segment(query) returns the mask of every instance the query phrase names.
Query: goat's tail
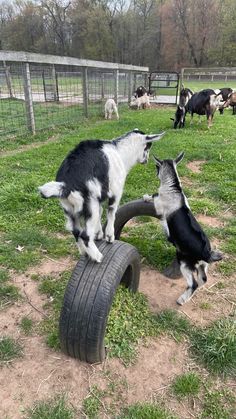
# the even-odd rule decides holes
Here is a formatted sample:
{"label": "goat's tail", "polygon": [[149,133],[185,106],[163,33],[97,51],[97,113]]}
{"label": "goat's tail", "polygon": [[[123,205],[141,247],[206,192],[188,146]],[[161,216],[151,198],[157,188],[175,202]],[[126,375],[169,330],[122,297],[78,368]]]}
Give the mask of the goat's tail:
{"label": "goat's tail", "polygon": [[65,186],[64,182],[60,182],[53,181],[46,183],[38,188],[39,191],[42,197],[45,198],[57,197],[58,198],[62,197],[63,191],[64,186]]}
{"label": "goat's tail", "polygon": [[217,251],[211,251],[210,260],[209,258],[209,263],[212,263],[223,259],[223,256],[221,252]]}

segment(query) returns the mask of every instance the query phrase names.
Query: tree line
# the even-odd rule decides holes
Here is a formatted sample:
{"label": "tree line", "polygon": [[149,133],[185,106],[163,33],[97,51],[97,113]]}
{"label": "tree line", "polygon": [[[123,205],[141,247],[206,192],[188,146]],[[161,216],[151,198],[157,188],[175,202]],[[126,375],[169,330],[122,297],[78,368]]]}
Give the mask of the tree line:
{"label": "tree line", "polygon": [[0,50],[17,50],[48,54],[65,55],[81,58],[106,61],[145,66],[149,66],[151,70],[158,69],[177,70],[185,66],[231,66],[236,65],[236,0],[16,0],[11,2],[7,0],[0,3]]}

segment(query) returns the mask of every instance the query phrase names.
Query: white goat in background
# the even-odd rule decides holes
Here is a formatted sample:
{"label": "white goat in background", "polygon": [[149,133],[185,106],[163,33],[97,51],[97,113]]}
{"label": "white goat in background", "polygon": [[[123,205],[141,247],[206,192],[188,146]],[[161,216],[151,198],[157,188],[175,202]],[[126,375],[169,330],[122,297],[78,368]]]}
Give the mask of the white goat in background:
{"label": "white goat in background", "polygon": [[118,109],[116,104],[114,100],[114,99],[109,98],[111,99],[107,99],[106,103],[105,104],[105,119],[111,119],[112,117],[112,115],[114,112],[118,121],[119,119]]}
{"label": "white goat in background", "polygon": [[[131,168],[137,163],[147,163],[152,142],[160,140],[165,133],[151,135],[147,135],[137,129],[112,141],[98,140],[83,141],[72,150],[62,163],[56,175],[56,181],[51,181],[38,188],[41,194],[45,198],[55,197],[59,198],[67,220],[66,228],[73,233],[78,247],[82,254],[86,253],[91,259],[101,263],[103,257],[99,250],[95,244],[94,240],[103,238],[103,231],[101,223],[102,202],[108,199],[108,203],[107,222],[105,230],[105,237],[106,241],[112,243],[114,240],[114,224],[116,212],[122,195],[126,177]],[[81,218],[84,223],[83,228],[81,222]]]}

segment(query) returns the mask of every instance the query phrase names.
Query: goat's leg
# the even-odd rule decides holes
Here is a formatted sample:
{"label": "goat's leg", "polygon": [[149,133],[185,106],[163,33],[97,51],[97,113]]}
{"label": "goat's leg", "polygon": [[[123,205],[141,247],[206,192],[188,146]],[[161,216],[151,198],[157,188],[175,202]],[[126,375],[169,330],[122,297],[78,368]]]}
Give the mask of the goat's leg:
{"label": "goat's leg", "polygon": [[95,239],[95,233],[99,220],[99,207],[100,205],[97,199],[95,199],[91,198],[90,201],[88,210],[89,216],[85,221],[85,228],[80,235],[81,240],[82,240],[85,247],[86,254],[93,260],[99,263],[102,261],[103,257],[102,253],[99,250],[96,245],[94,241]]}
{"label": "goat's leg", "polygon": [[200,287],[206,284],[207,280],[207,272],[208,264],[205,262],[201,262],[197,267],[197,274],[198,286]]}
{"label": "goat's leg", "polygon": [[193,113],[191,113],[190,125],[194,124],[193,123]]}
{"label": "goat's leg", "polygon": [[107,219],[107,223],[105,231],[105,240],[110,243],[112,243],[113,242],[115,238],[114,233],[114,227],[115,217],[117,210],[121,197],[120,193],[119,195],[113,196],[109,198],[108,204]]}
{"label": "goat's leg", "polygon": [[100,203],[99,210],[99,220],[98,218],[97,226],[95,232],[95,240],[102,240],[104,233],[103,235],[103,230],[101,222],[101,219],[103,211],[102,205]]}
{"label": "goat's leg", "polygon": [[179,305],[183,305],[185,303],[190,300],[196,290],[198,286],[198,285],[194,277],[192,270],[187,267],[186,263],[182,262],[180,262],[180,269],[183,276],[186,280],[188,285],[186,291],[178,298],[177,302]]}

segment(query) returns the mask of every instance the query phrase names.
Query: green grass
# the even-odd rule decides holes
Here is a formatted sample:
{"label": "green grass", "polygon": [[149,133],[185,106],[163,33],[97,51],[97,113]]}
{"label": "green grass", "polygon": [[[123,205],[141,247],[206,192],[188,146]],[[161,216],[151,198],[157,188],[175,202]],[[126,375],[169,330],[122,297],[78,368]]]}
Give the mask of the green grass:
{"label": "green grass", "polygon": [[20,345],[18,341],[15,340],[10,337],[1,337],[0,340],[0,364],[2,363],[6,363],[10,362],[16,358],[22,356],[23,350],[22,346]]}
{"label": "green grass", "polygon": [[32,332],[33,327],[34,323],[33,325],[33,320],[30,318],[25,316],[23,317],[22,318],[20,322],[20,327],[23,332],[26,336],[30,335]]}
{"label": "green grass", "polygon": [[60,313],[66,285],[71,274],[71,272],[64,272],[57,277],[42,277],[39,286],[39,291],[47,295],[53,301],[47,304],[48,312],[48,317],[41,322],[40,329],[43,334],[46,335],[46,341],[48,346],[56,350],[60,349],[59,333],[58,326]]}
{"label": "green grass", "polygon": [[175,395],[180,398],[192,396],[197,396],[200,390],[200,387],[201,381],[199,377],[196,373],[193,372],[189,372],[178,376],[175,378],[172,384],[172,390]]}
{"label": "green grass", "polygon": [[54,397],[54,398],[47,401],[42,401],[35,403],[34,407],[28,410],[26,418],[29,419],[71,419],[75,418],[74,411],[71,407],[67,406],[65,399],[65,397],[61,396],[57,396],[59,397]]}
{"label": "green grass", "polygon": [[174,419],[175,417],[164,407],[160,406],[156,403],[137,403],[135,404],[130,406],[124,409],[123,408],[123,412],[119,417],[118,415],[118,419]]}
{"label": "green grass", "polygon": [[11,304],[15,301],[19,299],[20,295],[19,296],[19,291],[17,287],[11,284],[7,283],[1,283],[0,281],[0,308],[1,308],[7,305]]}
{"label": "green grass", "polygon": [[191,334],[191,338],[192,352],[211,372],[219,374],[231,375],[236,376],[236,321],[232,318],[226,318],[217,321],[205,328],[196,328]]}
{"label": "green grass", "polygon": [[234,395],[228,391],[224,389],[220,390],[214,390],[206,388],[205,397],[204,395],[202,410],[200,417],[202,419],[204,418],[209,419],[233,419],[235,416],[236,403],[236,399]]}
{"label": "green grass", "polygon": [[105,341],[108,351],[109,357],[120,357],[126,365],[135,361],[137,353],[137,344],[141,338],[144,339],[145,337],[158,335],[160,333],[155,321],[155,316],[151,313],[145,296],[140,293],[133,294],[127,289],[123,287],[119,287],[116,293],[108,319]]}

